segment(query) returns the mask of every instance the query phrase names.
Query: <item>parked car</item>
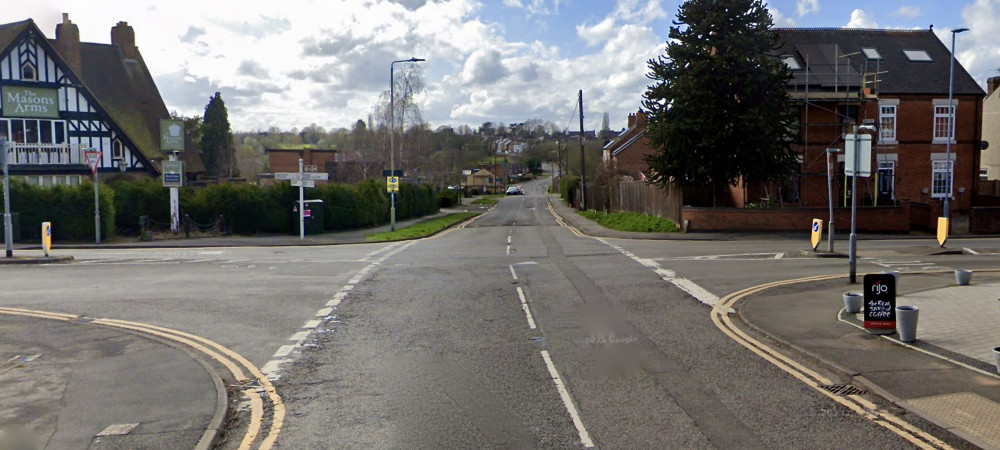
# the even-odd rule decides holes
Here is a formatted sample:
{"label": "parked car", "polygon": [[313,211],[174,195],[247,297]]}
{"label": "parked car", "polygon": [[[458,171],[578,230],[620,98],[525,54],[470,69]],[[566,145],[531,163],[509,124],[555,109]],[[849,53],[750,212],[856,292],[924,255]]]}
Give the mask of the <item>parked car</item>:
{"label": "parked car", "polygon": [[506,195],[524,195],[523,189],[519,186],[509,186],[506,191]]}

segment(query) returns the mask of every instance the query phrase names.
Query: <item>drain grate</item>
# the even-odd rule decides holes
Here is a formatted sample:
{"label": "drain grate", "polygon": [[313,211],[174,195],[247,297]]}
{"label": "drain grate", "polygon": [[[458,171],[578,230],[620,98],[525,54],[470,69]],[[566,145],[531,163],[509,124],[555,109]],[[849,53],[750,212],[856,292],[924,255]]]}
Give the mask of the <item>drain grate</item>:
{"label": "drain grate", "polygon": [[825,386],[820,386],[820,388],[833,394],[845,396],[849,395],[853,395],[866,394],[867,392],[854,386],[850,385],[823,385]]}

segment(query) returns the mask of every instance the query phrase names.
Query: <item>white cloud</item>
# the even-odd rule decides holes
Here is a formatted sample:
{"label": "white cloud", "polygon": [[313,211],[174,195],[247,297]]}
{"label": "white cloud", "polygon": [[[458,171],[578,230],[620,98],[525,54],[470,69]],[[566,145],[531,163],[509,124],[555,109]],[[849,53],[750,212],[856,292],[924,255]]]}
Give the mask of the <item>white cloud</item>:
{"label": "white cloud", "polygon": [[844,26],[847,28],[878,28],[877,24],[871,16],[865,11],[861,9],[856,9],[852,11],[850,21]]}
{"label": "white cloud", "polygon": [[[957,60],[973,77],[980,85],[984,86],[988,78],[997,75],[1000,58],[1000,48],[996,44],[996,36],[1000,35],[1000,22],[994,19],[1000,15],[1000,1],[994,0],[977,0],[963,8],[962,15],[964,22],[962,26],[971,30],[957,35],[955,47]],[[934,30],[948,48],[951,44],[951,33],[949,29]]]}
{"label": "white cloud", "polygon": [[894,11],[892,14],[893,17],[910,19],[914,19],[922,15],[922,12],[919,6],[911,6],[903,6]]}
{"label": "white cloud", "polygon": [[774,26],[778,27],[782,27],[789,28],[794,27],[798,24],[792,19],[787,17],[782,13],[778,10],[774,8],[768,8],[771,15]]}
{"label": "white cloud", "polygon": [[813,13],[819,12],[820,8],[819,4],[819,0],[798,0],[797,5],[797,12],[799,17],[802,17],[808,14]]}

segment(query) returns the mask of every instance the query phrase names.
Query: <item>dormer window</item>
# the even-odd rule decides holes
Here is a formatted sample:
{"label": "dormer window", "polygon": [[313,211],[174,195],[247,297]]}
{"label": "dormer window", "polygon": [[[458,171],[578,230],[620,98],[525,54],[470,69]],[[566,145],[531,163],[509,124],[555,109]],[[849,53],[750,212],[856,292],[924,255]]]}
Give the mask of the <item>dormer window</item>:
{"label": "dormer window", "polygon": [[33,64],[29,63],[25,63],[21,68],[21,79],[24,81],[37,81],[37,72]]}
{"label": "dormer window", "polygon": [[931,62],[933,61],[929,54],[924,50],[903,50],[904,55],[912,62]]}
{"label": "dormer window", "polygon": [[789,70],[793,70],[793,71],[802,69],[802,67],[793,55],[782,55],[780,58],[783,63],[787,66]]}

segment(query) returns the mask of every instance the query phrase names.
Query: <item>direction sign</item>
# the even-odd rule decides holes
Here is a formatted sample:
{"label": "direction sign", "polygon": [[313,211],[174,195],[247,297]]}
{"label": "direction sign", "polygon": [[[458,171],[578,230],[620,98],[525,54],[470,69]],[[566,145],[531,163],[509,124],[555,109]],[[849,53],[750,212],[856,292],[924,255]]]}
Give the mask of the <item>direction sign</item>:
{"label": "direction sign", "polygon": [[322,173],[306,173],[300,174],[296,172],[279,172],[274,174],[274,178],[277,180],[298,180],[302,179],[307,180],[329,180],[329,174],[324,172]]}
{"label": "direction sign", "polygon": [[315,181],[310,179],[306,179],[308,180],[291,180],[291,186],[296,186],[307,187],[311,188],[315,187]]}
{"label": "direction sign", "polygon": [[303,167],[303,171],[309,173],[314,173],[318,172],[318,165],[304,165]]}
{"label": "direction sign", "polygon": [[87,162],[91,169],[92,174],[96,174],[102,156],[102,152],[98,151],[86,151],[85,154]]}
{"label": "direction sign", "polygon": [[814,252],[817,248],[821,239],[822,233],[822,223],[823,223],[821,219],[813,219],[811,230],[812,230],[811,237],[811,243],[812,249]]}

